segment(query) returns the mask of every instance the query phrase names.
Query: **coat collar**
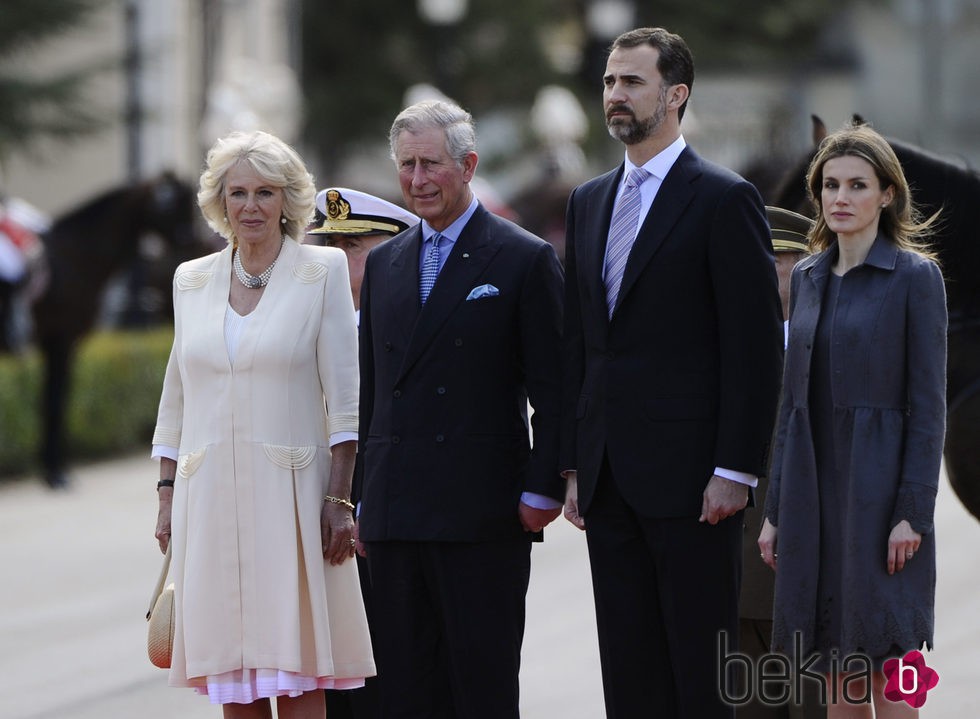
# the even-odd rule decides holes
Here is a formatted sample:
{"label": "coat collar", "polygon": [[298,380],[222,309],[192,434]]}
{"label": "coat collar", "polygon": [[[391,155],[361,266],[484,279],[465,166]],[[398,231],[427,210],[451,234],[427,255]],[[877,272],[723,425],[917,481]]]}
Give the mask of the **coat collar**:
{"label": "coat collar", "polygon": [[[879,232],[867,256],[861,266],[868,266],[887,271],[892,271],[896,267],[899,251],[897,245]],[[809,275],[813,281],[820,282],[828,275],[839,254],[838,246],[836,242],[826,250],[803,261],[801,271]]]}

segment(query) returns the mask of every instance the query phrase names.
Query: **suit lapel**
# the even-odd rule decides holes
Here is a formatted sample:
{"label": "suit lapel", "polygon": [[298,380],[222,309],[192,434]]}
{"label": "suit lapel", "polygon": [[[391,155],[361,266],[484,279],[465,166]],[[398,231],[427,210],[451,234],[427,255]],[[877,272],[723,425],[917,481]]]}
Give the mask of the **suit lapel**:
{"label": "suit lapel", "polygon": [[615,198],[619,187],[624,169],[622,165],[617,170],[609,173],[598,186],[589,203],[595,206],[588,208],[587,213],[592,219],[592,225],[585,236],[593,238],[588,250],[585,267],[588,268],[586,280],[594,296],[598,299],[597,304],[604,318],[608,317],[605,300],[606,292],[603,276],[604,259]]}
{"label": "suit lapel", "polygon": [[418,319],[420,307],[419,292],[419,274],[418,261],[422,238],[421,225],[417,226],[407,232],[407,236],[393,246],[387,281],[389,289],[388,296],[390,316],[400,318],[397,329],[401,338],[407,342]]}
{"label": "suit lapel", "polygon": [[[486,210],[480,205],[466,225],[447,259],[425,304],[418,313],[399,375],[399,380],[407,373],[431,343],[440,329],[449,317],[464,300],[500,247],[499,241],[493,238]],[[415,271],[414,307],[419,305],[417,282],[418,274],[418,256],[416,252]]]}
{"label": "suit lapel", "polygon": [[686,210],[696,194],[694,184],[701,173],[699,159],[688,146],[674,163],[663,182],[647,215],[641,223],[636,240],[627,261],[617,301],[617,308],[623,303],[630,290]]}

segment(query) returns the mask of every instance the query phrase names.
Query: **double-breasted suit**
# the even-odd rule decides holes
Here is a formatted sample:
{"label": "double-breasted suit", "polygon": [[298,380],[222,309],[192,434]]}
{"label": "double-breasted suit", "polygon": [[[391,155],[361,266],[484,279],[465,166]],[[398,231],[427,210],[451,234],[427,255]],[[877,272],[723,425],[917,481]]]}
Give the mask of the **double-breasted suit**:
{"label": "double-breasted suit", "polygon": [[176,584],[176,630],[170,684],[180,686],[201,683],[203,677],[241,669],[277,669],[317,677],[366,677],[375,671],[355,562],[333,566],[323,559],[319,516],[330,470],[329,434],[357,429],[356,331],[345,258],[341,250],[300,245],[287,237],[261,301],[249,316],[232,363],[225,342],[225,322],[232,271],[232,247],[180,265],[174,279],[175,336],[162,393],[153,443],[180,449],[172,511],[173,564],[170,572]]}
{"label": "double-breasted suit", "polygon": [[[368,259],[361,305],[361,415],[360,535],[363,540],[484,541],[521,537],[524,533],[516,512],[522,491],[562,498],[564,490],[557,465],[561,270],[551,246],[480,207],[463,230],[424,308],[419,305],[418,260],[422,228],[414,227],[374,250]],[[530,447],[526,414],[527,399],[533,406],[534,448]],[[473,289],[489,283],[498,293],[467,300]]]}
{"label": "double-breasted suit", "polygon": [[[530,568],[530,535],[523,529],[517,509],[524,491],[561,500],[565,494],[557,459],[560,403],[559,347],[562,271],[552,246],[477,205],[456,240],[425,305],[419,303],[419,259],[424,235],[420,224],[373,250],[367,260],[360,305],[361,408],[357,487],[360,503],[359,536],[366,543],[371,577],[383,717],[516,717],[524,606]],[[528,437],[527,402],[533,406],[533,447]]]}
{"label": "double-breasted suit", "polygon": [[[740,559],[741,513],[713,525],[699,524],[703,493],[716,467],[756,475],[764,473],[779,389],[782,349],[782,322],[769,230],[762,201],[754,187],[736,174],[700,158],[690,147],[684,147],[664,178],[629,255],[615,309],[609,318],[603,275],[603,261],[613,206],[624,171],[622,166],[573,190],[567,211],[562,466],[577,470],[579,512],[585,519],[596,593],[607,710],[611,716],[643,716],[657,691],[666,698],[665,716],[717,716],[716,658],[718,630],[728,629],[734,644]],[[625,536],[636,540],[628,552]]]}

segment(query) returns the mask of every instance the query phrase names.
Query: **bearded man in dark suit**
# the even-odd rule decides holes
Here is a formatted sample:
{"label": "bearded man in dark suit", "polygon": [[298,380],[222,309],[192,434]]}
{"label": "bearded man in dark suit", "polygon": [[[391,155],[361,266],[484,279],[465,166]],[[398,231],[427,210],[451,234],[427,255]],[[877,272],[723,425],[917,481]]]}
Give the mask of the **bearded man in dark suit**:
{"label": "bearded man in dark suit", "polygon": [[742,522],[741,513],[765,465],[779,391],[782,348],[780,305],[764,206],[756,189],[738,175],[701,158],[686,144],[679,128],[694,80],[693,58],[683,38],[659,28],[641,28],[621,35],[612,45],[604,77],[604,109],[610,134],[627,146],[624,165],[573,190],[567,212],[562,466],[568,481],[565,516],[588,533],[607,718],[620,719],[648,716],[708,719],[734,716],[720,696],[719,640],[724,632],[730,649],[737,645]]}
{"label": "bearded man in dark suit", "polygon": [[[371,574],[375,645],[383,718],[518,719],[518,678],[532,537],[560,513],[565,488],[557,462],[560,402],[559,353],[562,271],[551,245],[486,210],[468,187],[478,164],[472,118],[458,106],[443,102],[424,102],[404,109],[391,126],[390,145],[406,205],[423,221],[373,250],[368,257],[361,293],[360,351],[361,383],[358,491],[361,507],[358,526]],[[533,408],[533,448],[528,436],[528,401]]]}

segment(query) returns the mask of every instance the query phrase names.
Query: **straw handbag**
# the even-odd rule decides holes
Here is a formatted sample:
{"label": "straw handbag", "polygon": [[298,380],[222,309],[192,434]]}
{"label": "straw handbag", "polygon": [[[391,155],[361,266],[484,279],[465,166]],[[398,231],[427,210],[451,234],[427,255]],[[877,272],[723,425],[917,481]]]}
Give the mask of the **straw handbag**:
{"label": "straw handbag", "polygon": [[148,622],[147,650],[151,663],[160,668],[170,668],[172,656],[175,618],[174,597],[174,583],[164,586],[169,570],[172,542],[170,542],[166,552],[162,570],[150,602],[150,607],[146,615]]}

